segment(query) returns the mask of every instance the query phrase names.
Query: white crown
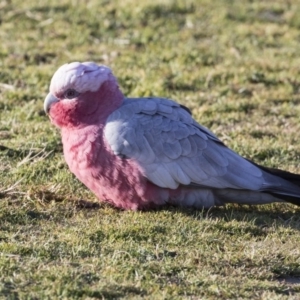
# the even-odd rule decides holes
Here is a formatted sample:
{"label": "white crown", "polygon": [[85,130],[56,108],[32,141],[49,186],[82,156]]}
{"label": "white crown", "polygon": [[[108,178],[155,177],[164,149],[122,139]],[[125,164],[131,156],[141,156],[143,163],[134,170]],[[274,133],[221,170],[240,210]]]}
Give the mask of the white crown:
{"label": "white crown", "polygon": [[86,62],[82,63],[76,62],[71,63],[62,65],[55,73],[52,78],[50,86],[50,92],[54,94],[58,94],[63,92],[69,89],[73,89],[80,93],[89,91],[93,92],[98,90],[104,81],[108,80],[110,74],[112,74],[111,69],[103,65],[98,65],[92,62]]}

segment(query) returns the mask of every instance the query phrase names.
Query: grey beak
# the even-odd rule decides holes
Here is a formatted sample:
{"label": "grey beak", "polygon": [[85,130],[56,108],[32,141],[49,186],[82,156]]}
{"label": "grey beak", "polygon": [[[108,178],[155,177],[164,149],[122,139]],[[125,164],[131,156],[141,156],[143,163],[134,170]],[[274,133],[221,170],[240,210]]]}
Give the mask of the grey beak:
{"label": "grey beak", "polygon": [[50,93],[46,96],[46,97],[44,101],[44,109],[47,114],[49,113],[50,108],[52,104],[58,102],[59,100],[54,96]]}

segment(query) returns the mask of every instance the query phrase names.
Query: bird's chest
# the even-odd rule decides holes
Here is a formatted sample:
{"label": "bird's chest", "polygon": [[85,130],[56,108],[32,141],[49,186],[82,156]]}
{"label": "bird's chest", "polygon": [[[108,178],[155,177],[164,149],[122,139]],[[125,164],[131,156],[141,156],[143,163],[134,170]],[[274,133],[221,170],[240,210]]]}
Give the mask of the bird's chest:
{"label": "bird's chest", "polygon": [[102,135],[96,134],[90,135],[83,132],[77,132],[76,135],[69,134],[63,138],[64,154],[65,159],[72,173],[87,186],[92,189],[95,189],[91,185],[97,182],[97,186],[108,186],[110,181],[122,181],[125,173],[122,171],[124,167],[120,161],[120,159],[113,154],[104,142]]}
{"label": "bird's chest", "polygon": [[108,201],[119,207],[128,208],[132,208],[136,206],[139,198],[144,196],[146,192],[146,186],[145,179],[138,165],[132,159],[123,159],[115,155],[102,137],[103,136],[92,136],[81,134],[75,137],[69,136],[63,138],[64,152],[65,159],[72,173],[101,199]]}
{"label": "bird's chest", "polygon": [[93,168],[97,162],[99,154],[101,156],[102,144],[101,137],[97,134],[90,130],[90,132],[82,130],[79,130],[75,132],[69,132],[62,134],[62,138],[64,155],[66,161],[71,171],[78,177],[81,173],[85,173],[85,177],[89,169]]}

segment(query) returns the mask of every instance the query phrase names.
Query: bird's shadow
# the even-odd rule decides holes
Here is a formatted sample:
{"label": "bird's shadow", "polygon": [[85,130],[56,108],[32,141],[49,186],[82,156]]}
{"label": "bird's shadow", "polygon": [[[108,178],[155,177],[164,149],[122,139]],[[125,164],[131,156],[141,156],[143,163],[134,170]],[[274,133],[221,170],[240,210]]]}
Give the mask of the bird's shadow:
{"label": "bird's shadow", "polygon": [[[263,205],[242,205],[232,204],[222,207],[215,207],[208,209],[202,209],[189,208],[167,205],[149,210],[145,211],[147,213],[163,211],[179,214],[183,214],[191,218],[199,220],[221,220],[227,222],[235,221],[240,222],[247,222],[256,226],[257,228],[262,229],[273,227],[282,227],[295,229],[300,231],[300,212],[294,205],[279,203],[281,204]],[[105,205],[110,205],[97,202],[92,202],[81,200],[75,202],[78,209],[100,209]],[[119,211],[116,207],[115,209]]]}
{"label": "bird's shadow", "polygon": [[[259,205],[235,205],[231,204],[223,207],[215,207],[208,209],[196,210],[198,209],[167,206],[166,206],[161,209],[168,211],[175,211],[176,213],[183,214],[195,219],[202,220],[204,219],[209,220],[221,220],[227,222],[235,221],[240,222],[247,222],[252,224],[261,229],[273,227],[282,227],[300,230],[300,211],[293,209],[293,205],[287,204],[273,204],[272,207]],[[292,208],[290,211],[289,208]]]}
{"label": "bird's shadow", "polygon": [[[242,205],[232,204],[222,207],[215,207],[208,209],[202,209],[189,208],[167,205],[149,210],[146,210],[145,213],[156,213],[163,211],[178,214],[182,214],[200,221],[203,220],[218,220],[222,222],[229,223],[232,221],[236,221],[242,223],[248,223],[254,225],[259,230],[264,230],[270,228],[278,228],[282,227],[300,230],[300,209],[293,205],[282,203],[277,203],[270,205]],[[79,210],[100,210],[107,206],[111,207],[108,203],[89,201],[81,199],[68,199],[67,202],[73,202],[75,210],[71,212],[74,213]],[[55,193],[48,191],[43,191],[39,198],[46,202],[52,201],[59,202],[66,200],[62,197],[58,197]],[[115,210],[120,212],[120,209],[114,208]]]}

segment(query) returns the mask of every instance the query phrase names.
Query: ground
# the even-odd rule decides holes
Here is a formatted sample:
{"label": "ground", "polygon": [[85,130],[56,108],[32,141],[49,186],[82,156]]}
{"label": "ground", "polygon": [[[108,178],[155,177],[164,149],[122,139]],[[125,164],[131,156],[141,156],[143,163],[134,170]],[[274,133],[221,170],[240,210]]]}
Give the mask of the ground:
{"label": "ground", "polygon": [[[197,121],[208,127],[230,147],[242,155],[264,165],[300,173],[300,75],[300,2],[281,0],[215,0],[147,0],[91,1],[41,0],[0,0],[0,298],[9,299],[235,299],[300,299],[300,209],[290,204],[276,204],[257,207],[230,205],[205,211],[167,207],[161,210],[146,212],[131,212],[121,211],[100,203],[68,170],[63,158],[59,131],[51,125],[43,110],[43,101],[52,75],[61,64],[73,61],[93,61],[110,66],[118,78],[123,92],[129,96],[161,96],[171,98],[189,107]],[[85,201],[96,204],[86,208]]]}

